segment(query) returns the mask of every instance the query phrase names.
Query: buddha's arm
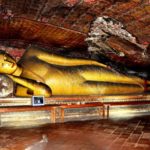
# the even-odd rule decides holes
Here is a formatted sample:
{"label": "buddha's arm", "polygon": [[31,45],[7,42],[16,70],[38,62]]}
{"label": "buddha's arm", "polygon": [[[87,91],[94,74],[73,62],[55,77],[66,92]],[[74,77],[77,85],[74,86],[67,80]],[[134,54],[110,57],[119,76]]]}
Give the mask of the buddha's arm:
{"label": "buddha's arm", "polygon": [[35,56],[35,57],[39,58],[39,59],[44,61],[50,64],[52,64],[64,66],[70,66],[85,65],[95,65],[104,67],[108,67],[107,66],[103,64],[93,60],[74,58],[69,58],[53,54],[43,51],[39,49],[34,48],[30,47],[32,48],[29,48],[27,53],[26,54],[26,60],[29,57]]}
{"label": "buddha's arm", "polygon": [[47,62],[51,64],[54,64],[64,66],[71,66],[86,65],[95,65],[103,67],[107,67],[107,66],[103,64],[93,60],[84,59],[68,58],[52,54],[48,54],[50,55],[41,55],[37,56],[38,58]]}
{"label": "buddha's arm", "polygon": [[[22,78],[10,75],[6,75],[10,78],[15,82],[19,84],[20,85],[22,86],[18,86],[17,89],[16,94],[17,92],[17,96],[27,96],[38,95],[42,95],[46,97],[47,97],[51,96],[52,92],[51,94],[51,89],[47,86],[41,83],[35,82],[37,81]],[[26,94],[25,92],[26,90]]]}

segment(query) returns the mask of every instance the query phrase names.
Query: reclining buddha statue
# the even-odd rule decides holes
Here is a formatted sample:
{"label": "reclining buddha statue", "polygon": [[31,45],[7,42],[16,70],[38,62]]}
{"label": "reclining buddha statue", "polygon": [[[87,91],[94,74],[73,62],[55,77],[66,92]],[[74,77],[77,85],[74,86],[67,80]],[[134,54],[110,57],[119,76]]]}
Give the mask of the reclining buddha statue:
{"label": "reclining buddha statue", "polygon": [[147,89],[145,86],[145,80],[135,76],[128,76],[116,72],[109,67],[96,61],[88,59],[73,58],[60,56],[55,54],[52,54],[47,51],[45,51],[36,47],[29,47],[26,51],[23,56],[18,63],[9,55],[5,53],[0,52],[0,73],[10,78],[15,84],[15,88],[14,95],[19,96],[26,97],[34,95],[42,95],[46,97],[50,97],[52,95],[99,95],[122,94],[132,94],[141,93],[145,91],[145,89],[148,91],[150,90],[149,85],[150,81],[147,81]]}

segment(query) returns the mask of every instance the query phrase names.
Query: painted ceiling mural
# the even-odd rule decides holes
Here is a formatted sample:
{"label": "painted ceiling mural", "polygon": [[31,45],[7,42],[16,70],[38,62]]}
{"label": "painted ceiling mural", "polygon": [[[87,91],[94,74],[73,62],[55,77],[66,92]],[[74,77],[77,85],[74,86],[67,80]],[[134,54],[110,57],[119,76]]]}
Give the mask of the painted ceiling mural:
{"label": "painted ceiling mural", "polygon": [[0,96],[3,97],[12,95],[17,96],[21,96],[44,95],[48,97],[52,95],[84,95],[99,94],[103,95],[112,94],[129,94],[145,92],[149,91],[150,68],[150,48],[149,44],[150,40],[150,18],[150,4],[149,0],[63,0],[0,0],[0,74],[0,88],[1,86]]}

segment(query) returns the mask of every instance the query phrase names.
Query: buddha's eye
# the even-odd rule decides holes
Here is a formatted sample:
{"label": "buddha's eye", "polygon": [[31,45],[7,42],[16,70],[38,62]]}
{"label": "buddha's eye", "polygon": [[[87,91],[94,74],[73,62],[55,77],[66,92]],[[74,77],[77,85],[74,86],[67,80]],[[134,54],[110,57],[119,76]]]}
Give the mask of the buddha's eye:
{"label": "buddha's eye", "polygon": [[2,63],[2,67],[10,67],[10,64],[6,63]]}
{"label": "buddha's eye", "polygon": [[5,65],[3,62],[1,66],[4,67]]}

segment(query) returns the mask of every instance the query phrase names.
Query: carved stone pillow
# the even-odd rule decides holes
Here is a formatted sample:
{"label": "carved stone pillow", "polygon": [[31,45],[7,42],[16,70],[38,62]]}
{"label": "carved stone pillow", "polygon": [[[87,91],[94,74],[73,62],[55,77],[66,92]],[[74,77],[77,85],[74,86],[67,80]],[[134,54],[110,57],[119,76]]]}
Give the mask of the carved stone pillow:
{"label": "carved stone pillow", "polygon": [[14,86],[13,81],[8,77],[6,75],[0,74],[0,97],[6,97],[13,94],[13,90]]}

